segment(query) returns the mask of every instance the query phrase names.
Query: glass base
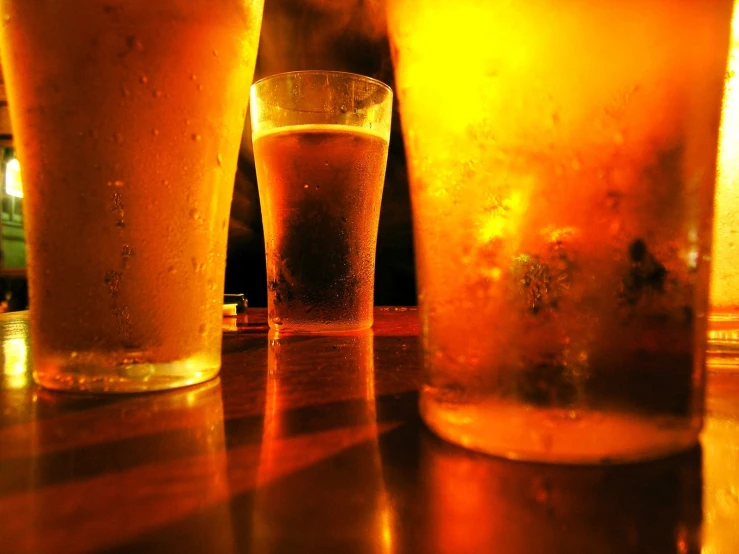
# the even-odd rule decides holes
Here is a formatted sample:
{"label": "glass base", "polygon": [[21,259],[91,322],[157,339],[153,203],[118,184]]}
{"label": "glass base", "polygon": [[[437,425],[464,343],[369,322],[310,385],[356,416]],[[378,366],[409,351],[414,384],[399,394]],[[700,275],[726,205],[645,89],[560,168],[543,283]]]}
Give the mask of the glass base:
{"label": "glass base", "polygon": [[711,313],[708,322],[706,365],[709,370],[726,371],[734,371],[739,372],[739,317],[733,313],[721,314]]}
{"label": "glass base", "polygon": [[39,361],[34,360],[33,378],[37,384],[48,389],[92,393],[138,393],[164,390],[193,385],[207,381],[217,376],[220,369],[220,361],[209,357],[197,356],[165,363],[128,363],[110,364],[110,357],[96,353],[75,356],[85,361],[70,362],[68,357],[62,362],[52,358],[43,358]]}
{"label": "glass base", "polygon": [[422,392],[420,404],[421,415],[429,427],[444,439],[470,449],[504,458],[549,463],[576,464],[612,464],[636,462],[659,458],[694,447],[699,441],[700,420],[676,417],[639,416],[632,413],[607,412],[588,409],[542,409],[525,406],[499,403],[479,404],[461,404],[437,401],[432,394]]}
{"label": "glass base", "polygon": [[370,319],[369,321],[356,322],[350,323],[312,323],[294,322],[290,321],[289,323],[276,324],[271,320],[268,322],[271,329],[281,334],[325,334],[361,331],[371,328],[374,320]]}

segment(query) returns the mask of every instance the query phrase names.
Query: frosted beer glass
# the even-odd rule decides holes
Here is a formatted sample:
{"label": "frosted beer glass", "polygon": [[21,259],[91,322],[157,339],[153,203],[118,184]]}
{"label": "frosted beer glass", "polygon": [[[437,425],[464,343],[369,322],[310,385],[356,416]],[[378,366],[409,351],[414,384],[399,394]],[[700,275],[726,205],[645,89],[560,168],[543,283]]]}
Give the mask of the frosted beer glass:
{"label": "frosted beer glass", "polygon": [[457,0],[390,0],[388,18],[401,116],[409,163],[424,361],[420,408],[425,422],[442,437],[470,448],[506,457],[565,463],[610,463],[657,457],[695,444],[701,427],[704,389],[704,354],[715,163],[718,128],[732,7],[732,0],[674,1],[664,0],[582,2],[577,0],[524,2]]}
{"label": "frosted beer glass", "polygon": [[281,74],[260,80],[252,86],[251,110],[254,152],[265,237],[268,289],[268,320],[271,328],[285,332],[327,332],[367,329],[373,324],[374,276],[376,243],[392,113],[392,91],[381,82],[363,76],[340,72],[307,71]]}
{"label": "frosted beer glass", "polygon": [[715,200],[715,211],[712,258],[711,286],[708,337],[708,368],[726,371],[739,371],[739,88],[736,73],[739,68],[739,18],[735,12],[732,25],[732,38],[725,87],[720,135]]}
{"label": "frosted beer glass", "polygon": [[138,392],[188,385],[212,378],[220,369],[222,301],[228,221],[237,157],[254,67],[262,13],[262,0],[66,0],[0,0],[2,61],[9,94],[9,104],[24,183],[33,368],[36,381],[47,388],[107,392]]}

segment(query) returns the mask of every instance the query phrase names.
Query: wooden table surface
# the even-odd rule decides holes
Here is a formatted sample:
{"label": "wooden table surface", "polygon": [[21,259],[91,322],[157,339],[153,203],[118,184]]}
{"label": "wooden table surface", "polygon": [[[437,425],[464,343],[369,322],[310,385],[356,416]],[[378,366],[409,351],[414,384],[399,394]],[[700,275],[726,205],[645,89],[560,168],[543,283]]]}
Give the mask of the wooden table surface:
{"label": "wooden table surface", "polygon": [[297,336],[276,340],[268,336],[265,310],[255,309],[224,326],[223,368],[219,379],[194,387],[161,393],[101,397],[49,392],[35,386],[29,374],[27,313],[0,315],[0,553],[210,553],[359,553],[490,552],[510,554],[670,553],[739,554],[739,375],[712,375],[709,381],[708,414],[702,447],[659,462],[613,467],[561,467],[501,460],[459,449],[436,438],[421,424],[416,407],[419,378],[418,327],[415,309],[378,308],[374,331],[352,336]]}

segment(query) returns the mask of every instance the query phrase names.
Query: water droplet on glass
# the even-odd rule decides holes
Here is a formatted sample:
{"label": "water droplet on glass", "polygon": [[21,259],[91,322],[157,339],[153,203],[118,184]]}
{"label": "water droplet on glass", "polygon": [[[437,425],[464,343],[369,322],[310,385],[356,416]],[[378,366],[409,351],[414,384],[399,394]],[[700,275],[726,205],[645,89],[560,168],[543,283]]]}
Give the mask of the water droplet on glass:
{"label": "water droplet on glass", "polygon": [[309,187],[308,183],[307,185],[306,183],[304,186],[304,189],[308,189]]}
{"label": "water droplet on glass", "polygon": [[201,140],[201,136],[199,134],[195,134],[195,133],[191,135],[192,140],[196,141],[196,142]]}
{"label": "water droplet on glass", "polygon": [[155,98],[161,98],[163,94],[160,90],[156,90],[152,93]]}
{"label": "water droplet on glass", "polygon": [[340,112],[342,113],[346,113],[347,109],[346,106],[342,105],[340,107]]}
{"label": "water droplet on glass", "polygon": [[200,91],[202,91],[204,89],[204,85],[200,84],[197,85],[197,90]]}
{"label": "water droplet on glass", "polygon": [[189,213],[190,217],[196,221],[198,221],[202,218],[197,208],[192,208]]}
{"label": "water droplet on glass", "polygon": [[219,55],[219,51],[216,49],[215,49],[212,51],[213,55],[217,57]]}
{"label": "water droplet on glass", "polygon": [[127,45],[129,50],[136,51],[140,52],[144,50],[143,42],[138,39],[134,36],[129,36],[127,39]]}
{"label": "water droplet on glass", "polygon": [[192,73],[190,77],[192,81],[196,81],[197,79],[197,75]]}
{"label": "water droplet on glass", "polygon": [[124,258],[129,258],[133,257],[134,253],[133,249],[130,245],[124,244],[121,249],[121,256]]}
{"label": "water droplet on glass", "polygon": [[221,154],[217,154],[217,163],[219,167],[222,167],[223,165],[223,160]]}
{"label": "water droplet on glass", "polygon": [[205,324],[201,324],[198,329],[199,334],[203,335],[206,333],[207,327]]}
{"label": "water droplet on glass", "polygon": [[147,76],[145,75],[141,75],[139,79],[139,82],[142,84],[147,84],[148,82],[149,81]]}
{"label": "water droplet on glass", "polygon": [[177,271],[174,265],[170,265],[168,268],[168,272],[171,274],[175,274]]}
{"label": "water droplet on glass", "polygon": [[152,134],[155,136],[158,136],[160,132],[159,130],[155,128],[155,129],[152,130]]}

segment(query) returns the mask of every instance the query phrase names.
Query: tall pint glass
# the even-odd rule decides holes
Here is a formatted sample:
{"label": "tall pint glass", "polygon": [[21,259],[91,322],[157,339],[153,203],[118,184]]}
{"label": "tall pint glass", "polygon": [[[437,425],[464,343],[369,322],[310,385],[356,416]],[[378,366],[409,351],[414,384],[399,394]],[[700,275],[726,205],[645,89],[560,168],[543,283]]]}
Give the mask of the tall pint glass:
{"label": "tall pint glass", "polygon": [[704,384],[704,352],[715,161],[720,110],[732,8],[732,0],[553,1],[390,0],[388,18],[403,129],[409,161],[425,365],[420,402],[423,419],[442,437],[471,448],[503,456],[551,462],[607,463],[656,457],[695,444],[701,425]]}
{"label": "tall pint glass", "polygon": [[0,0],[0,48],[25,189],[32,351],[35,381],[49,388],[107,392],[137,392],[192,384],[212,378],[220,368],[222,300],[228,220],[236,163],[254,67],[262,13],[263,0],[66,0]]}

